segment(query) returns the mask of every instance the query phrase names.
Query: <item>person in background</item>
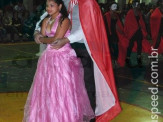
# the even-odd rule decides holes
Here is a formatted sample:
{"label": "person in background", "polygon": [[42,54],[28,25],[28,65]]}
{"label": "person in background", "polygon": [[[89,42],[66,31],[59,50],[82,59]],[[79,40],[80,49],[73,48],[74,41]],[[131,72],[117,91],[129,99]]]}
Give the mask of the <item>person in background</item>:
{"label": "person in background", "polygon": [[163,53],[163,0],[158,0],[158,6],[152,13],[150,17],[150,23],[151,35],[153,43],[153,47],[154,49],[158,49],[159,54],[160,53]]}
{"label": "person in background", "polygon": [[107,12],[106,12],[104,16],[106,28],[107,32],[108,38],[110,49],[110,50],[115,67],[116,66],[118,66],[117,61],[119,52],[118,45],[119,39],[117,33],[117,29],[118,27],[117,22],[120,21],[119,18],[119,16],[117,12],[118,6],[116,2],[112,2],[109,7],[111,9]]}
{"label": "person in background", "polygon": [[22,35],[22,27],[21,20],[18,16],[18,12],[16,11],[13,12],[12,24],[14,28],[15,31],[13,32],[16,33],[20,38]]}
{"label": "person in background", "polygon": [[142,56],[141,58],[142,50],[142,40],[146,38],[147,34],[145,23],[143,19],[142,13],[141,12],[139,8],[140,7],[139,0],[133,0],[132,5],[133,8],[129,10],[125,18],[124,29],[125,36],[126,36],[129,41],[127,45],[128,45],[127,50],[126,64],[128,67],[132,67],[131,60],[130,62],[130,57],[132,50],[134,46],[134,42],[137,42],[137,62],[139,67],[142,67]]}
{"label": "person in background", "polygon": [[33,38],[33,35],[35,27],[37,21],[35,20],[33,15],[32,14],[31,16],[29,11],[25,11],[23,20],[22,21],[23,25],[22,30],[24,39],[25,38]]}
{"label": "person in background", "polygon": [[[13,15],[11,16],[11,11],[5,11],[4,14],[2,21],[3,21],[3,24],[7,34],[10,34],[10,40],[11,40],[11,42],[15,42],[15,34],[14,31],[15,29],[14,29],[14,26],[12,25],[13,22],[12,22],[12,17]],[[12,14],[13,14],[13,13]]]}
{"label": "person in background", "polygon": [[5,37],[6,35],[6,31],[4,27],[3,20],[3,10],[0,9],[0,40],[1,38],[0,42],[4,42]]}

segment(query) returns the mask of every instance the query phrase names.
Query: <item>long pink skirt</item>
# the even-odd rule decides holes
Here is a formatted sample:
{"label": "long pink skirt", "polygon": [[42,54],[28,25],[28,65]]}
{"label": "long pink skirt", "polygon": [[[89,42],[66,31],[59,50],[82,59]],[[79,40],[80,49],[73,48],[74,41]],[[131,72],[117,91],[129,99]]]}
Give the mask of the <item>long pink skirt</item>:
{"label": "long pink skirt", "polygon": [[85,87],[84,82],[83,69],[80,61],[76,56],[76,55],[75,51],[71,48],[70,44],[67,44],[59,50],[51,49],[49,45],[40,58],[38,62],[37,68],[34,79],[33,83],[29,92],[25,107],[24,114],[23,122],[86,122],[93,118],[94,116],[93,110],[92,110]]}

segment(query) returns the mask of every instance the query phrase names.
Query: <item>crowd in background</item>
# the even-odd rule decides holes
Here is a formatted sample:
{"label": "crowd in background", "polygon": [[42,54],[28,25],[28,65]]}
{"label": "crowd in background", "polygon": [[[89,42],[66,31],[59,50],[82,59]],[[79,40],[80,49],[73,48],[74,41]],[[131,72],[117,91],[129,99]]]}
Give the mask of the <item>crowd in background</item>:
{"label": "crowd in background", "polygon": [[[140,3],[140,9],[143,15],[145,23],[146,23],[147,30],[149,33],[150,34],[149,22],[150,16],[152,12],[157,6],[157,4],[150,4],[152,3],[146,4],[143,2],[144,3]],[[132,4],[128,3],[129,4],[124,4],[124,5],[120,11],[120,8],[118,8],[118,12],[119,16],[122,21],[122,22],[124,25],[125,17],[128,11],[132,8]],[[110,3],[106,4],[99,4],[103,14],[104,15],[107,11],[108,13],[109,9]],[[148,36],[149,38],[151,37],[149,36]]]}
{"label": "crowd in background", "polygon": [[108,39],[111,55],[115,65],[120,66],[118,65],[122,66],[126,65],[131,68],[136,66],[136,65],[132,65],[131,56],[131,52],[137,52],[137,62],[137,66],[141,68],[143,67],[142,62],[142,53],[152,54],[151,53],[152,49],[157,50],[158,53],[161,54],[163,53],[162,47],[163,45],[163,30],[162,26],[163,22],[163,0],[159,0],[156,2],[158,3],[145,5],[145,3],[140,3],[140,1],[138,0],[133,0],[131,4],[127,4],[123,6],[121,10],[118,8],[118,4],[114,1],[110,3],[103,5],[105,4],[100,4],[101,9],[103,13]]}
{"label": "crowd in background", "polygon": [[37,21],[41,18],[40,17],[43,12],[45,7],[45,3],[41,2],[40,3],[39,5],[35,6],[32,13],[25,9],[25,7],[22,2],[18,1],[20,2],[13,3],[9,3],[11,4],[5,6],[2,8],[0,8],[0,43],[10,42],[27,41],[32,41],[34,29]]}
{"label": "crowd in background", "polygon": [[[33,34],[36,23],[40,18],[40,16],[43,12],[45,8],[45,3],[41,3],[35,7],[34,8],[32,13],[31,13],[27,10],[25,8],[23,4],[23,2],[15,2],[17,3],[12,3],[2,8],[0,8],[0,42],[11,42],[27,40],[32,40],[33,36]],[[149,18],[150,14],[156,7],[156,5],[151,4],[145,5],[145,3],[141,3],[141,9],[143,16],[144,14],[144,19],[146,23],[147,26],[146,26],[149,33],[150,35],[149,22]],[[122,10],[119,9],[119,14],[121,18],[122,22],[124,22],[124,19],[126,14],[131,7],[131,4],[125,4],[122,8]],[[109,4],[99,4],[103,14],[108,11],[109,7]],[[148,36],[149,38],[151,37],[149,36]]]}

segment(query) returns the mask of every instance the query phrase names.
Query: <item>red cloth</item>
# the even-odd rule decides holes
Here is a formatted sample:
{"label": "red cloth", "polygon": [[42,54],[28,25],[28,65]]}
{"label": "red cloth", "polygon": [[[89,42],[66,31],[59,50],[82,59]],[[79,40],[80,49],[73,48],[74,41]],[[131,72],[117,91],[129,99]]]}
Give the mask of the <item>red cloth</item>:
{"label": "red cloth", "polygon": [[[125,61],[127,52],[127,49],[129,44],[129,40],[137,30],[139,25],[135,26],[137,23],[135,16],[132,15],[134,15],[133,10],[130,10],[126,17],[127,21],[126,19],[126,30],[128,37],[126,36],[123,25],[122,24],[122,23],[119,18],[118,19],[116,26],[117,34],[119,39],[118,46],[119,51],[117,63],[121,66],[124,66],[125,65]],[[144,29],[143,28],[142,33],[144,30],[144,37],[142,45],[142,52],[146,52],[149,53],[150,51],[150,46],[151,48],[149,41],[145,38],[147,33],[146,30],[144,22],[141,15],[139,13],[139,16],[141,16],[140,23]],[[106,18],[108,25],[107,23],[108,27],[108,28],[111,34],[110,27],[111,21],[110,12],[106,12],[108,13],[105,13],[104,17]],[[132,51],[135,52],[137,51],[137,44],[135,41],[134,46]],[[130,29],[131,29],[131,31],[127,30]],[[132,26],[133,26],[133,28],[131,28],[131,27]],[[132,23],[132,22],[133,19],[133,21],[134,22]],[[131,23],[132,25],[130,26]],[[118,15],[116,16],[118,17]]]}
{"label": "red cloth", "polygon": [[[134,11],[133,9],[130,9],[127,14],[125,18],[124,31],[126,36],[129,41],[138,29],[138,27],[139,27],[135,16]],[[139,25],[141,26],[141,30],[143,34],[144,39],[147,35],[147,33],[144,21],[141,13],[139,11],[139,14],[138,14],[140,18],[139,21]]]}
{"label": "red cloth", "polygon": [[118,48],[119,46],[119,51],[118,58],[117,62],[121,67],[125,65],[125,61],[127,52],[128,44],[129,42],[124,33],[124,28],[121,21],[119,21],[121,20],[117,21],[117,26],[118,30],[117,28],[117,34],[119,39]]}
{"label": "red cloth", "polygon": [[104,18],[106,19],[109,31],[110,33],[110,28],[111,18],[110,20],[111,16],[110,18],[110,12],[109,11],[104,14]]}
{"label": "red cloth", "polygon": [[[150,20],[151,35],[152,37],[153,43],[153,47],[154,47],[157,40],[158,35],[160,27],[161,22],[161,18],[162,14],[160,10],[158,9],[160,8],[156,8],[151,15]],[[163,53],[163,39],[162,37],[160,44],[159,49],[158,47],[158,52],[161,53]]]}
{"label": "red cloth", "polygon": [[[127,49],[128,45],[125,43],[128,43],[127,39],[124,34],[124,29],[122,23],[119,18],[117,14],[118,19],[116,25],[117,34],[119,39],[118,46],[119,51],[117,63],[121,66],[124,66],[125,65],[125,61]],[[107,27],[109,31],[110,34],[111,32],[111,27],[110,29],[111,25],[111,17],[110,12],[106,12],[104,16],[107,22],[108,27]]]}
{"label": "red cloth", "polygon": [[[128,44],[129,46],[129,41],[135,32],[137,31],[138,27],[137,21],[134,15],[134,12],[132,8],[127,14],[126,18],[125,19],[125,28],[122,24],[121,21],[118,21],[117,24],[117,28],[118,26],[117,32],[119,39],[119,44],[118,42],[119,50],[119,54],[118,59],[117,61],[120,66],[124,66],[125,65],[125,61],[127,52]],[[139,21],[140,24],[142,29],[141,29],[143,33],[142,48],[142,52],[150,53],[151,44],[149,42],[146,38],[147,34],[147,33],[144,21],[143,20],[142,15],[139,13],[140,20]],[[138,43],[134,42],[134,46],[132,50],[133,52],[137,52],[137,44]]]}
{"label": "red cloth", "polygon": [[[139,26],[138,25],[136,18],[134,14],[134,10],[132,9],[130,9],[127,14],[125,18],[124,31],[125,34],[128,40],[130,40],[135,33],[138,29]],[[139,14],[138,14],[140,18],[139,21],[139,25],[140,25],[143,36],[142,45],[142,52],[145,52],[150,53],[150,48],[151,46],[148,40],[146,39],[147,35],[146,27],[141,13],[139,11]],[[135,42],[134,46],[133,51],[136,51],[137,47],[135,44],[137,43]],[[129,43],[128,41],[127,45]]]}
{"label": "red cloth", "polygon": [[110,27],[111,21],[111,16],[109,11],[104,14],[104,18],[105,18],[107,22],[107,27],[108,25],[107,29],[108,28],[110,35],[111,33],[111,27],[110,29],[111,25]]}
{"label": "red cloth", "polygon": [[90,51],[91,51],[91,55],[102,73],[108,84],[116,100],[115,105],[110,109],[101,115],[96,118],[96,122],[105,122],[109,121],[119,114],[121,110],[121,109],[118,98],[115,82],[112,65],[111,60],[111,58],[109,50],[107,36],[103,19],[99,6],[95,0],[78,0],[79,4],[79,15],[81,23],[82,28],[86,38]]}

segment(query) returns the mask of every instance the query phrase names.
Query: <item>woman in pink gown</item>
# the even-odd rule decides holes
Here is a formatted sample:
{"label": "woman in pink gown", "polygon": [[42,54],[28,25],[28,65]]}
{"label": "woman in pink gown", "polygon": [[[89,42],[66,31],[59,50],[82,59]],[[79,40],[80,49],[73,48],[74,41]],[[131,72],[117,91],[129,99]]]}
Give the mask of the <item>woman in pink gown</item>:
{"label": "woman in pink gown", "polygon": [[[71,47],[69,43],[64,46],[58,50],[53,49],[50,43],[49,43],[46,50],[45,50],[40,58],[39,58],[36,72],[34,78],[34,80],[28,95],[25,107],[24,114],[23,122],[87,122],[94,117],[94,114],[89,101],[85,87],[84,82],[83,70],[82,65],[80,61],[77,57],[75,51]],[[42,28],[46,28],[45,32],[41,33],[44,35],[44,33],[49,37],[53,37],[62,30],[63,23],[69,19],[67,18],[63,18],[62,9],[66,9],[62,1],[63,0],[47,0],[46,9],[50,16],[44,19],[43,22]],[[69,29],[65,31],[65,32],[63,37],[66,37],[71,33]],[[51,22],[53,18],[56,21]],[[48,9],[51,7],[53,9]],[[54,11],[55,8],[55,13]]]}

